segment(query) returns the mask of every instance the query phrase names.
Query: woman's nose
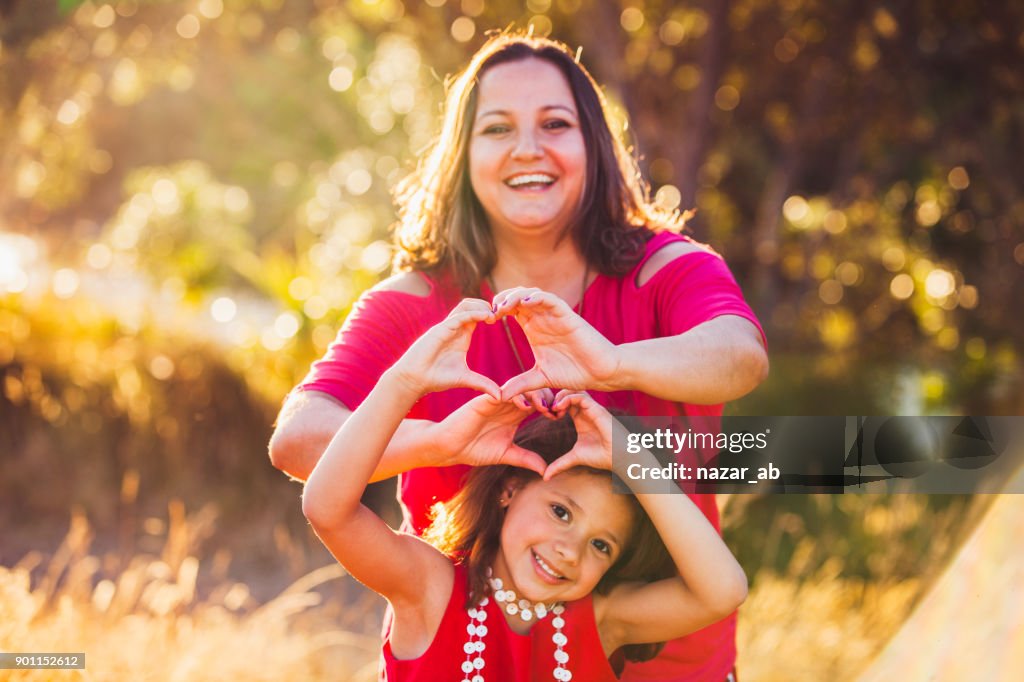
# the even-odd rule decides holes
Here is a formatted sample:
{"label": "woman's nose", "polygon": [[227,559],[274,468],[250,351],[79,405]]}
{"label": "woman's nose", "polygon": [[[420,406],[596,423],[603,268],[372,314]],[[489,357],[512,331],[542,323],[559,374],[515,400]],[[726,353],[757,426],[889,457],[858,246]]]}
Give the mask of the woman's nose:
{"label": "woman's nose", "polygon": [[512,157],[518,160],[539,158],[542,154],[542,151],[534,134],[530,131],[523,131],[517,137],[512,153]]}

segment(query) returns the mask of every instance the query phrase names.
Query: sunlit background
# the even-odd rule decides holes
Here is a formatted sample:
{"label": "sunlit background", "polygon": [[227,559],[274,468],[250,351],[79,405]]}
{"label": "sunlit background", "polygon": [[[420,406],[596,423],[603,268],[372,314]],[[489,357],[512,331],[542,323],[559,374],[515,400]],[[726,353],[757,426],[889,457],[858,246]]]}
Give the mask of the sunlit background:
{"label": "sunlit background", "polygon": [[[264,451],[279,402],[329,344],[354,299],[390,270],[391,189],[436,132],[444,83],[493,30],[515,25],[582,47],[582,61],[606,88],[659,204],[697,211],[689,230],[723,254],[766,327],[773,365],[769,382],[728,409],[737,414],[1015,414],[1023,411],[1024,169],[1024,7],[1014,3],[809,1],[479,0],[121,0],[9,0],[0,3],[0,650],[89,650],[97,668],[120,680],[146,668],[137,650],[118,645],[129,614],[153,624],[142,649],[187,652],[167,678],[233,677],[372,679],[380,605],[343,577],[298,578],[330,559],[308,534],[298,509],[299,488],[269,466]],[[823,652],[805,679],[852,679],[886,641],[982,512],[983,502],[950,497],[879,500],[797,497],[733,500],[726,510],[729,540],[753,579],[757,630],[740,630],[744,679],[782,679],[759,661],[791,650]],[[802,593],[821,613],[796,643],[762,629]],[[245,644],[254,636],[267,656],[217,669],[212,652]],[[303,625],[331,636],[296,636]]]}

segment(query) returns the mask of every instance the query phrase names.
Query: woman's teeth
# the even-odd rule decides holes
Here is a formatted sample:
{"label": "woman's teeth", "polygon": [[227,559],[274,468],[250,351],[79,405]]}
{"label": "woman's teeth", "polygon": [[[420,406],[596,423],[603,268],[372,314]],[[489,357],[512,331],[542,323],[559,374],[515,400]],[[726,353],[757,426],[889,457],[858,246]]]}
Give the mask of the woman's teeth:
{"label": "woman's teeth", "polygon": [[555,183],[555,178],[546,174],[524,174],[506,180],[506,184],[513,188],[519,188],[529,186],[547,186]]}

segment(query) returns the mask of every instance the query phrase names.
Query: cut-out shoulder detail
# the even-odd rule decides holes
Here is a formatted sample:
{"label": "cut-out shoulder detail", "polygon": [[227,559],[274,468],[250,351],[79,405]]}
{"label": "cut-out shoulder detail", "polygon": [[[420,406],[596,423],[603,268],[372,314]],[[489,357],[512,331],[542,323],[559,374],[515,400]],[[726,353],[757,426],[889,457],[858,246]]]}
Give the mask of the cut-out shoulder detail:
{"label": "cut-out shoulder detail", "polygon": [[423,276],[417,272],[402,272],[394,275],[379,283],[373,287],[373,291],[395,291],[412,295],[424,298],[430,295],[431,291],[431,287]]}
{"label": "cut-out shoulder detail", "polygon": [[651,280],[661,269],[679,257],[693,253],[707,251],[700,246],[688,241],[673,241],[663,246],[650,256],[640,270],[636,278],[636,287],[641,287]]}

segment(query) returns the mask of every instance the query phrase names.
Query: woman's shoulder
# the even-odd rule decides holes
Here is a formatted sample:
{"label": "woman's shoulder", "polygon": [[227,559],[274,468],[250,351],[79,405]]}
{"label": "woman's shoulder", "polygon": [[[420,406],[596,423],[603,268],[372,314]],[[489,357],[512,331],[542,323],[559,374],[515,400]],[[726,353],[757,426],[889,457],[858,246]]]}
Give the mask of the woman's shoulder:
{"label": "woman's shoulder", "polygon": [[668,231],[663,231],[656,234],[647,242],[645,254],[629,275],[634,281],[637,287],[642,287],[649,282],[659,273],[673,265],[678,265],[682,260],[695,254],[720,258],[718,254],[707,245],[696,241],[688,236]]}
{"label": "woman's shoulder", "polygon": [[435,289],[433,281],[424,273],[417,271],[406,271],[393,274],[370,289],[371,292],[382,293],[386,292],[407,295],[422,298],[429,298]]}

